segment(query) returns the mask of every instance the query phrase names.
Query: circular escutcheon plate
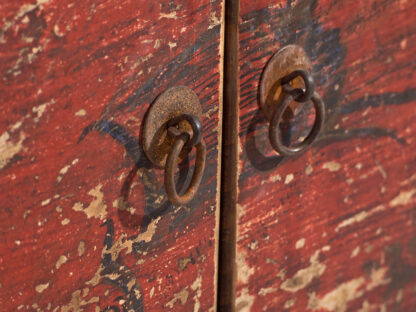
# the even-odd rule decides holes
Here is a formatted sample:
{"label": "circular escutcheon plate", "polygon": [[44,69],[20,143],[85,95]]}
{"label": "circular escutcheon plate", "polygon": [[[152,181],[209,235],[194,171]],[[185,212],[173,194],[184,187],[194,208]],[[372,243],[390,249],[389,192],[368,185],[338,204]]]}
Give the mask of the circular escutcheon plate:
{"label": "circular escutcheon plate", "polygon": [[[260,106],[267,119],[271,120],[273,112],[276,108],[277,103],[281,103],[282,90],[281,87],[281,79],[293,71],[299,69],[303,69],[311,73],[312,67],[310,60],[303,48],[297,45],[288,45],[276,52],[268,62],[264,70],[261,78],[259,91],[260,95]],[[292,81],[293,87],[298,88],[303,87],[303,83],[302,78],[298,77]],[[289,105],[292,115],[296,115],[297,110],[299,103],[293,102]]]}
{"label": "circular escutcheon plate", "polygon": [[[143,148],[146,155],[151,162],[156,166],[160,168],[164,168],[166,163],[166,159],[173,143],[173,138],[167,135],[167,122],[173,118],[183,114],[190,114],[202,121],[202,109],[197,95],[190,88],[183,86],[176,86],[167,90],[157,97],[155,101],[151,106],[145,118],[143,130]],[[189,123],[183,121],[178,126],[179,131],[192,133],[192,129]],[[180,161],[186,157],[190,151],[189,148],[184,148],[179,157]]]}

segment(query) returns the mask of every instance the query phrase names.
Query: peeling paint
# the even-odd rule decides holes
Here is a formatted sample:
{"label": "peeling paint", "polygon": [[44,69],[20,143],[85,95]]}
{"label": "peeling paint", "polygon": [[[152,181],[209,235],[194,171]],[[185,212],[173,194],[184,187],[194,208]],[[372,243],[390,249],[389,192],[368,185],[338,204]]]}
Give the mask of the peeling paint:
{"label": "peeling paint", "polygon": [[44,284],[40,284],[35,287],[36,292],[41,293],[46,289],[49,287],[49,282],[48,282]]}
{"label": "peeling paint", "polygon": [[326,169],[330,171],[330,172],[334,172],[338,171],[341,167],[340,163],[333,161],[328,161],[330,162],[325,162],[322,167],[324,169]]}
{"label": "peeling paint", "polygon": [[291,299],[287,300],[284,304],[284,308],[287,309],[291,308],[292,307],[293,307],[296,302],[296,298]]}
{"label": "peeling paint", "polygon": [[82,109],[78,110],[75,114],[75,116],[81,117],[86,116],[87,113],[85,109]]}
{"label": "peeling paint", "polygon": [[266,296],[266,295],[274,292],[278,290],[277,289],[273,287],[268,287],[270,288],[262,288],[260,289],[258,294],[261,296]]}
{"label": "peeling paint", "polygon": [[166,307],[170,307],[168,308],[173,309],[174,304],[178,301],[180,301],[181,305],[184,305],[187,301],[189,294],[188,287],[186,287],[183,289],[178,293],[174,294],[174,298],[167,303],[166,306]]}
{"label": "peeling paint", "polygon": [[56,180],[58,183],[62,181],[63,178],[67,173],[70,168],[79,162],[79,160],[80,159],[76,158],[69,164],[65,166],[61,169],[60,168],[59,174]]}
{"label": "peeling paint", "polygon": [[243,288],[240,295],[236,298],[236,312],[250,312],[251,310],[251,308],[254,302],[255,297],[254,296],[249,294],[249,292],[247,288]]}
{"label": "peeling paint", "polygon": [[167,13],[162,13],[161,11],[159,18],[160,19],[166,18],[169,19],[176,19],[174,20],[178,19],[177,13],[178,12],[174,11],[170,13],[165,14]]}
{"label": "peeling paint", "polygon": [[305,245],[305,238],[300,238],[302,239],[299,239],[296,243],[295,247],[296,249],[300,249],[304,247]]}
{"label": "peeling paint", "polygon": [[352,252],[350,256],[350,258],[354,258],[355,257],[359,254],[360,250],[360,248],[358,245]]}
{"label": "peeling paint", "polygon": [[4,168],[12,159],[13,157],[23,150],[23,143],[26,138],[25,134],[22,132],[20,132],[20,136],[18,141],[16,142],[11,141],[9,132],[5,131],[0,137],[0,169]]}
{"label": "peeling paint", "polygon": [[385,279],[385,275],[388,269],[384,267],[371,272],[370,281],[364,290],[362,287],[366,284],[366,277],[360,277],[346,282],[339,285],[333,290],[320,299],[316,295],[315,293],[312,293],[309,299],[308,305],[308,309],[315,310],[325,309],[329,311],[343,312],[347,311],[348,303],[363,296],[366,291],[370,291],[377,287],[385,285],[389,283],[389,279]]}
{"label": "peeling paint", "polygon": [[391,207],[395,207],[400,205],[404,205],[408,204],[408,203],[413,196],[415,193],[416,195],[416,189],[413,189],[409,191],[403,191],[392,200],[389,203]]}
{"label": "peeling paint", "polygon": [[79,311],[83,311],[83,306],[86,306],[90,304],[99,302],[99,297],[93,297],[91,298],[87,301],[81,298],[81,290],[76,290],[76,291],[72,293],[72,297],[70,302],[66,305],[61,307],[61,312]]}
{"label": "peeling paint", "polygon": [[311,164],[308,164],[305,170],[305,174],[309,176],[310,175],[312,174],[313,170],[313,168]]}
{"label": "peeling paint", "polygon": [[294,175],[292,174],[288,174],[287,176],[286,174],[285,181],[285,182],[283,183],[288,184],[293,181],[294,177]]}
{"label": "peeling paint", "polygon": [[248,266],[248,265],[245,259],[245,253],[241,251],[237,253],[236,261],[238,269],[239,267],[238,274],[238,280],[245,284],[248,283],[250,277],[254,272],[254,268]]}
{"label": "peeling paint", "polygon": [[36,115],[35,119],[34,117],[34,122],[37,123],[43,115],[48,107],[51,105],[55,104],[56,101],[53,98],[51,101],[41,104],[32,108],[33,113],[37,114]]}
{"label": "peeling paint", "polygon": [[62,265],[62,264],[66,263],[68,259],[65,255],[61,255],[57,261],[55,267],[56,265],[56,269],[59,269]]}
{"label": "peeling paint", "polygon": [[198,272],[198,275],[194,282],[192,283],[191,288],[194,292],[196,292],[194,296],[193,297],[195,303],[194,306],[194,312],[198,312],[200,308],[201,304],[199,298],[201,297],[202,293],[202,273],[200,269]]}
{"label": "peeling paint", "polygon": [[354,215],[351,217],[343,221],[339,224],[336,226],[335,230],[337,233],[341,228],[349,226],[355,223],[361,222],[367,218],[368,217],[374,214],[385,210],[385,206],[384,205],[380,205],[376,207],[369,211],[363,211]]}
{"label": "peeling paint", "polygon": [[299,270],[293,277],[288,279],[281,284],[280,289],[290,292],[296,292],[304,288],[311,283],[313,279],[322,275],[326,269],[326,265],[319,262],[319,257],[321,250],[317,250],[310,258],[310,266],[306,268]]}
{"label": "peeling paint", "polygon": [[102,220],[106,219],[107,211],[107,206],[104,202],[103,197],[104,199],[104,195],[101,190],[102,186],[102,184],[98,184],[94,189],[90,190],[88,194],[96,198],[85,208],[84,208],[83,204],[78,202],[74,204],[75,205],[71,208],[75,211],[80,211],[84,212],[87,216],[89,218],[96,218]]}

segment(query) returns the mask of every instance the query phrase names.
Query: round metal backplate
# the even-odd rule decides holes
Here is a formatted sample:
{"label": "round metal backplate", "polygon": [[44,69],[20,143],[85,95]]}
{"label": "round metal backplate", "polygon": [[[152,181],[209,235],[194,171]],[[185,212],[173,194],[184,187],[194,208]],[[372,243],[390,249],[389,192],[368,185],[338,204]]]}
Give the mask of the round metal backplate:
{"label": "round metal backplate", "polygon": [[[267,119],[271,120],[272,116],[277,104],[281,102],[282,91],[281,84],[281,79],[290,73],[295,70],[302,69],[311,73],[312,69],[312,65],[310,60],[305,51],[302,47],[295,45],[288,45],[276,52],[268,62],[264,70],[261,78],[259,91],[260,95],[260,106]],[[296,114],[300,104],[296,102],[292,102],[289,106],[291,111],[289,116],[285,116],[289,118]],[[304,86],[302,78],[298,77],[292,81],[292,86],[296,88],[301,88]]]}
{"label": "round metal backplate", "polygon": [[[167,122],[173,118],[183,114],[190,114],[202,121],[202,109],[197,95],[190,89],[184,86],[176,86],[167,90],[160,95],[158,97],[152,105],[147,113],[144,123],[143,132],[143,148],[146,155],[151,162],[156,166],[160,168],[164,168],[166,163],[167,156],[173,144],[173,138],[167,135]],[[184,121],[178,125],[179,131],[192,133],[192,128],[188,122]],[[191,149],[184,147],[179,157],[180,161],[186,157]]]}

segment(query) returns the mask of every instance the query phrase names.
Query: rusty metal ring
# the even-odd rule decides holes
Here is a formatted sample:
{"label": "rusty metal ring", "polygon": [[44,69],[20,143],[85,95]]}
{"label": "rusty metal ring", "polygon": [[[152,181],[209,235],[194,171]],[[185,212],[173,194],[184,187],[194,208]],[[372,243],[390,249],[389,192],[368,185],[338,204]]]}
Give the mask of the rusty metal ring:
{"label": "rusty metal ring", "polygon": [[191,125],[192,129],[192,134],[190,140],[184,145],[187,147],[192,147],[199,143],[202,137],[202,127],[201,123],[198,118],[192,115],[188,114],[183,114],[181,115],[176,117],[168,121],[167,126],[168,128],[171,127],[178,125],[181,121],[186,121]]}
{"label": "rusty metal ring", "polygon": [[281,82],[282,86],[288,85],[292,80],[300,76],[303,80],[305,85],[305,89],[304,90],[299,88],[293,89],[292,87],[292,92],[296,92],[296,97],[294,97],[294,100],[298,102],[305,102],[309,101],[312,97],[315,91],[315,85],[313,77],[309,73],[308,71],[301,69],[294,71],[287,75],[282,78]]}
{"label": "rusty metal ring", "polygon": [[186,143],[190,141],[190,135],[185,132],[181,133],[178,133],[175,137],[173,145],[167,157],[165,169],[164,183],[166,192],[171,202],[175,205],[184,205],[190,202],[193,198],[200,185],[205,167],[206,153],[206,146],[204,141],[201,137],[200,142],[195,145],[196,149],[196,156],[195,167],[191,181],[189,186],[183,195],[179,195],[176,189],[174,174],[178,161],[180,153]]}
{"label": "rusty metal ring", "polygon": [[301,142],[292,146],[286,146],[283,144],[280,132],[279,124],[282,119],[284,113],[293,99],[294,99],[294,95],[286,93],[282,103],[276,109],[273,115],[270,123],[269,132],[269,138],[272,146],[280,155],[285,156],[292,156],[297,155],[304,151],[311,146],[317,137],[320,131],[323,126],[325,118],[325,106],[321,98],[317,92],[314,92],[311,98],[313,104],[315,109],[316,115],[314,124],[311,131],[305,139]]}

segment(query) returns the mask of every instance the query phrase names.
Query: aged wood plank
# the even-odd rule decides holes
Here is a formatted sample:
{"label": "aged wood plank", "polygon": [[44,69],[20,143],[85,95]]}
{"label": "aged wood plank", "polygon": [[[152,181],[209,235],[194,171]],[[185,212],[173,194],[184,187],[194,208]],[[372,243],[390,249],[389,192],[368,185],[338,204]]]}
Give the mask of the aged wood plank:
{"label": "aged wood plank", "polygon": [[[416,309],[416,122],[415,61],[416,43],[416,3],[412,1],[396,1],[374,0],[369,1],[303,0],[296,1],[242,0],[240,27],[240,160],[236,264],[238,269],[236,311],[412,311]],[[328,118],[327,123],[318,143],[308,152],[297,158],[279,158],[272,150],[268,141],[268,124],[258,107],[258,85],[262,69],[273,53],[287,44],[298,44],[304,47],[312,59],[319,92],[326,102]]]}
{"label": "aged wood plank", "polygon": [[[222,23],[222,1],[143,1],[86,0],[78,1],[37,0],[33,1],[4,1],[0,6],[1,25],[0,36],[1,107],[0,126],[0,234],[0,304],[3,310],[74,311],[210,311],[215,310],[218,167],[218,138],[220,131],[220,38]],[[186,85],[196,92],[202,103],[204,136],[207,147],[207,163],[202,185],[197,198],[185,207],[173,207],[167,200],[163,187],[163,171],[154,169],[142,152],[140,141],[141,124],[146,111],[155,97],[167,88],[176,85]],[[181,166],[180,184],[186,184],[191,176],[186,163]],[[193,154],[188,165],[192,171]]]}

